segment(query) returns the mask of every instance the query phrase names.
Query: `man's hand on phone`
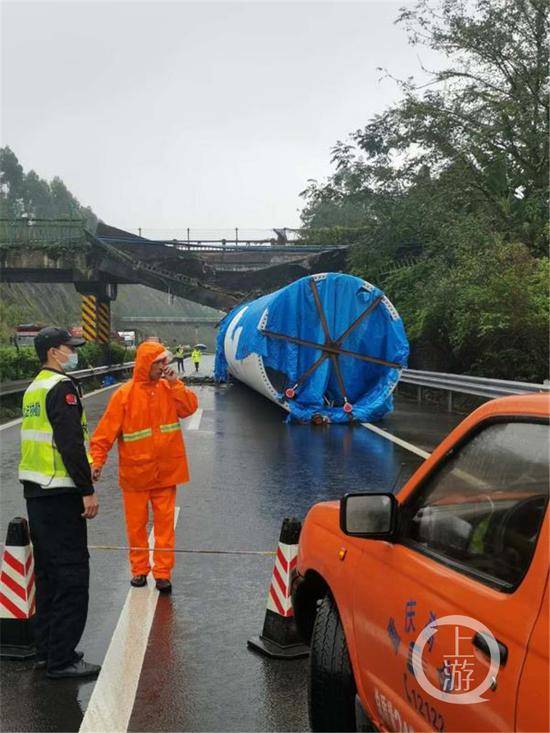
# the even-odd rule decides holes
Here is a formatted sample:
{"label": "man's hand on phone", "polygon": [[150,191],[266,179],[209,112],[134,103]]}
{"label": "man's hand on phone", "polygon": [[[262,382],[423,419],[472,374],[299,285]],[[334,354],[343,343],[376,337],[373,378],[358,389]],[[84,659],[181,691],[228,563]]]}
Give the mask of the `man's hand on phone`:
{"label": "man's hand on phone", "polygon": [[176,371],[168,365],[163,371],[163,375],[166,380],[170,383],[174,383],[178,381],[178,377]]}
{"label": "man's hand on phone", "polygon": [[84,511],[81,516],[87,519],[92,519],[98,514],[99,508],[99,502],[95,493],[83,496]]}
{"label": "man's hand on phone", "polygon": [[92,464],[91,470],[92,476],[92,480],[95,482],[99,480],[101,476],[102,467],[94,467]]}

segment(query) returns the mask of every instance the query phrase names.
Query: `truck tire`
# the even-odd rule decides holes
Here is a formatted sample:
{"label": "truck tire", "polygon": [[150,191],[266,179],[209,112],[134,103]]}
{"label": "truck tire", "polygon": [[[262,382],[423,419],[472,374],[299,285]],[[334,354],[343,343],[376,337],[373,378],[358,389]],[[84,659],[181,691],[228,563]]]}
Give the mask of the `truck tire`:
{"label": "truck tire", "polygon": [[341,621],[335,602],[330,595],[326,595],[321,602],[315,620],[310,648],[309,709],[310,724],[313,732],[356,731],[355,706],[356,686],[349,658],[348,650]]}

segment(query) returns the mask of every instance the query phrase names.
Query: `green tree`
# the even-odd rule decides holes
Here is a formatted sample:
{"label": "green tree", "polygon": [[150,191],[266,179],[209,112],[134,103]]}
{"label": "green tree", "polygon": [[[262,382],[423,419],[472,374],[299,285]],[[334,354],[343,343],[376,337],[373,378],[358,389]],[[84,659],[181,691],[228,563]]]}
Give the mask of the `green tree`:
{"label": "green tree", "polygon": [[90,207],[83,207],[59,177],[54,177],[50,183],[40,177],[33,169],[26,174],[13,151],[8,147],[0,148],[0,218],[53,218],[84,219],[89,229],[94,230],[97,224],[97,217]]}
{"label": "green tree", "polygon": [[50,187],[48,182],[38,176],[33,169],[26,174],[24,181],[24,187],[26,207],[26,214],[32,218],[46,218],[55,216],[52,206]]}
{"label": "green tree", "polygon": [[24,313],[24,309],[15,304],[7,304],[4,300],[0,300],[0,343],[9,343],[10,339],[13,335],[14,327],[15,326],[23,321]]}
{"label": "green tree", "polygon": [[370,164],[385,169],[398,156],[406,161],[398,167],[403,181],[411,180],[427,164],[434,175],[456,165],[460,166],[463,178],[462,188],[481,194],[496,229],[503,232],[507,239],[521,238],[536,254],[546,252],[545,225],[547,220],[549,109],[547,89],[548,51],[548,0],[445,0],[437,8],[423,0],[414,9],[403,11],[398,22],[405,23],[412,45],[425,45],[447,56],[449,65],[440,70],[428,72],[428,81],[418,86],[413,78],[400,82],[404,97],[400,102],[372,120],[351,137]]}
{"label": "green tree", "polygon": [[14,153],[9,147],[0,148],[0,213],[2,217],[16,217],[21,216],[24,212],[24,174],[23,169]]}
{"label": "green tree", "polygon": [[548,0],[442,0],[437,6],[422,0],[412,9],[403,10],[397,21],[405,25],[411,44],[423,44],[448,57],[442,70],[423,70],[425,79],[420,85],[412,78],[400,81],[402,99],[335,146],[331,157],[336,170],[326,182],[309,181],[303,194],[303,242],[353,243],[349,260],[351,271],[384,286],[403,315],[413,345],[411,363],[417,367],[476,372],[511,378],[542,379],[547,375],[548,343],[547,260],[548,142],[548,101],[545,87],[548,61]]}
{"label": "green tree", "polygon": [[55,218],[78,218],[80,211],[80,206],[78,201],[70,192],[60,178],[56,176],[50,183],[51,201]]}

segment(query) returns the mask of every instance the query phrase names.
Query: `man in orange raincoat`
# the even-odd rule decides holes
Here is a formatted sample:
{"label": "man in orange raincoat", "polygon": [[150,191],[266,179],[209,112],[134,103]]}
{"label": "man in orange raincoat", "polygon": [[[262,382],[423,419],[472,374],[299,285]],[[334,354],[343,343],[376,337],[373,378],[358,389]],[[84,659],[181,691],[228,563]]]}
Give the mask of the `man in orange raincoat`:
{"label": "man in orange raincoat", "polygon": [[174,552],[160,550],[173,550],[175,543],[174,520],[176,485],[189,481],[188,465],[179,420],[194,413],[198,405],[198,397],[179,380],[175,371],[168,366],[171,355],[161,343],[144,342],[137,349],[133,378],[114,393],[93,435],[90,448],[93,461],[92,471],[94,480],[98,479],[115,440],[119,443],[119,481],[123,496],[129,546],[143,549],[131,549],[129,555],[132,575],[131,584],[136,587],[145,586],[150,569],[147,532],[148,504],[152,506],[154,523],[155,551],[153,555],[153,573],[158,591],[167,592],[171,590],[171,572],[174,565]]}

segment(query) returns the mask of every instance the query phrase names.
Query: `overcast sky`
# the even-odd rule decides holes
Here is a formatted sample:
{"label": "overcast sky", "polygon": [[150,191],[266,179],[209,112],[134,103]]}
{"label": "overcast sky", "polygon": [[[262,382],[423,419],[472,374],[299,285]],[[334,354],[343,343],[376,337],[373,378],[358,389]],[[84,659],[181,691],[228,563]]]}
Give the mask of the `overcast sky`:
{"label": "overcast sky", "polygon": [[11,146],[26,170],[33,168],[44,178],[59,175],[79,200],[112,225],[151,232],[232,227],[265,229],[275,226],[294,226],[299,223],[300,193],[309,178],[323,179],[330,173],[330,147],[400,96],[394,82],[380,79],[379,66],[388,67],[394,75],[405,77],[419,68],[419,61],[434,62],[427,52],[409,47],[403,27],[394,25],[402,1],[344,3],[184,2],[2,2],[2,143]]}

